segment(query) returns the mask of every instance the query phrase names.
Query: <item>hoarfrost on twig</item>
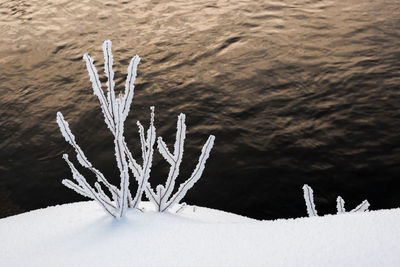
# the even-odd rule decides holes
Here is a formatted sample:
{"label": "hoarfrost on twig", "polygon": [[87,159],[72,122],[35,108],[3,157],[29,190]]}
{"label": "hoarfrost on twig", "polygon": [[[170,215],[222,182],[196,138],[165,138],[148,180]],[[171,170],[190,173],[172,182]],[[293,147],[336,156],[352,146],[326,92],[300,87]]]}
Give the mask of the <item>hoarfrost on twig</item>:
{"label": "hoarfrost on twig", "polygon": [[318,216],[316,211],[314,202],[313,191],[311,187],[305,184],[303,187],[304,195],[305,203],[306,201],[307,212],[309,216],[309,217],[314,216]]}
{"label": "hoarfrost on twig", "polygon": [[[303,187],[304,194],[304,198],[306,203],[307,209],[307,213],[309,217],[316,216],[318,216],[315,207],[313,196],[313,191],[311,187],[305,184]],[[346,213],[345,206],[344,207],[345,202],[341,196],[338,196],[336,202],[337,200],[337,204],[336,206],[337,210],[337,214]],[[361,212],[368,211],[368,209],[370,205],[368,201],[364,200],[362,203],[352,210],[349,212]]]}
{"label": "hoarfrost on twig", "polygon": [[[366,200],[365,200],[355,208],[348,212],[363,212],[368,211],[368,209],[370,205],[368,201]],[[344,203],[345,203],[342,197],[338,196],[337,201],[337,214],[343,213],[347,212],[345,210]]]}
{"label": "hoarfrost on twig", "polygon": [[163,212],[167,210],[180,202],[190,188],[200,179],[210,152],[213,146],[215,137],[211,134],[203,147],[199,160],[195,169],[190,177],[185,182],[181,184],[177,192],[171,197],[175,185],[175,181],[179,174],[179,170],[183,155],[184,149],[184,142],[186,135],[185,113],[178,116],[177,125],[177,130],[173,153],[170,152],[167,146],[161,137],[158,138],[158,150],[165,160],[170,164],[170,168],[166,183],[165,185],[157,185],[155,193],[148,182],[145,191],[148,198],[155,206],[158,211]]}

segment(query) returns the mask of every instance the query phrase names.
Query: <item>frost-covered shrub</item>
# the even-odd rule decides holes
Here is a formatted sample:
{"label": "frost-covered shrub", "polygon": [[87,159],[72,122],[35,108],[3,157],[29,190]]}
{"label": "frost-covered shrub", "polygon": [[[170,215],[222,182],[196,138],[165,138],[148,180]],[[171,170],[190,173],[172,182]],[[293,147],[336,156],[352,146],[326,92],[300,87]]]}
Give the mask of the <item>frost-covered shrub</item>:
{"label": "frost-covered shrub", "polygon": [[[306,184],[303,187],[304,197],[307,209],[307,213],[309,217],[316,216],[318,216],[317,212],[315,208],[313,193],[313,191],[311,187]],[[366,200],[365,199],[362,203],[355,208],[348,212],[361,212],[368,211],[368,209],[370,205],[368,201]],[[337,214],[346,212],[344,206],[344,201],[342,197],[338,196],[337,199]]]}
{"label": "frost-covered shrub", "polygon": [[[164,211],[177,204],[200,177],[205,166],[206,161],[213,146],[215,137],[211,135],[204,146],[198,163],[191,177],[181,185],[177,192],[170,198],[179,169],[183,154],[183,148],[186,127],[184,113],[178,116],[177,136],[173,155],[171,154],[160,136],[158,140],[158,149],[163,157],[170,163],[171,167],[165,187],[161,185],[157,186],[156,193],[152,190],[148,181],[150,174],[156,137],[156,130],[154,126],[154,107],[150,107],[151,113],[150,124],[146,134],[143,125],[138,121],[139,134],[142,153],[142,165],[139,165],[133,157],[124,138],[124,122],[128,115],[134,94],[134,84],[137,73],[137,67],[140,61],[139,56],[133,57],[128,68],[128,73],[124,93],[116,97],[114,87],[113,57],[111,51],[111,41],[105,41],[103,45],[104,57],[105,62],[104,67],[105,73],[108,79],[107,84],[107,95],[105,95],[100,82],[97,71],[93,63],[93,59],[87,54],[83,56],[88,71],[94,94],[98,97],[103,114],[105,122],[114,137],[114,146],[117,165],[120,172],[120,187],[118,188],[110,183],[99,170],[93,167],[78,144],[61,112],[57,112],[57,122],[64,137],[73,147],[77,155],[78,162],[84,167],[94,173],[98,180],[92,187],[69,159],[67,153],[62,156],[70,167],[74,181],[65,179],[61,182],[67,187],[84,196],[95,200],[109,215],[119,218],[124,216],[127,208],[138,208],[144,191],[151,202],[155,204],[159,211]],[[134,176],[138,184],[134,197],[129,190],[130,172]],[[103,187],[107,188],[108,193],[103,191]]]}

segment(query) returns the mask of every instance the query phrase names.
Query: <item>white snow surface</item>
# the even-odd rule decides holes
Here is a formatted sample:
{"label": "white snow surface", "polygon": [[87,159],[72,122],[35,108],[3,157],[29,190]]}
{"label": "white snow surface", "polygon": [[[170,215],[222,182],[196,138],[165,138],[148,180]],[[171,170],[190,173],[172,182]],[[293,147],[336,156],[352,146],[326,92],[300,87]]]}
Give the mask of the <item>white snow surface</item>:
{"label": "white snow surface", "polygon": [[180,214],[152,212],[146,202],[146,212],[128,210],[125,219],[114,219],[106,215],[99,205],[92,201],[87,201],[46,208],[6,218],[0,220],[0,266],[186,266],[364,266],[400,266],[400,209],[384,210],[359,213],[350,213],[317,217],[270,221],[260,221],[233,214],[206,208],[187,206]]}

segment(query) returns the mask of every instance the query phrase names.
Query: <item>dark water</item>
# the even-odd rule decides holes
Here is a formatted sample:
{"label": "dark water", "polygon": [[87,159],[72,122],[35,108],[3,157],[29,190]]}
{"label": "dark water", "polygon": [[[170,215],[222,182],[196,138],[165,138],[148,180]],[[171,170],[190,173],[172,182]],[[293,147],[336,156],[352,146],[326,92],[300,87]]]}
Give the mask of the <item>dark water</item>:
{"label": "dark water", "polygon": [[[181,179],[190,175],[208,133],[216,135],[216,142],[202,178],[187,195],[186,202],[225,210],[263,219],[305,216],[305,209],[301,187],[305,182],[314,188],[319,213],[334,213],[336,195],[341,195],[350,209],[367,197],[373,209],[400,207],[400,2],[396,0],[307,1],[303,0],[263,1],[252,0],[236,1],[76,1],[48,0],[0,1],[0,217],[51,205],[81,200],[79,196],[61,185],[61,179],[72,176],[60,156],[65,152],[73,154],[69,146],[62,138],[55,121],[56,111],[62,111],[90,160],[109,177],[119,177],[113,159],[112,139],[106,128],[96,99],[92,93],[82,54],[88,52],[95,58],[98,70],[102,71],[102,41],[108,39],[113,40],[113,47],[117,88],[124,88],[126,71],[130,58],[136,53],[142,56],[133,108],[126,124],[126,139],[137,157],[139,153],[136,119],[148,124],[150,105],[156,105],[156,125],[158,133],[171,145],[175,137],[176,117],[181,111],[187,114],[188,132]],[[168,167],[157,154],[152,171],[152,183],[164,181]],[[117,178],[109,178],[117,184]]]}

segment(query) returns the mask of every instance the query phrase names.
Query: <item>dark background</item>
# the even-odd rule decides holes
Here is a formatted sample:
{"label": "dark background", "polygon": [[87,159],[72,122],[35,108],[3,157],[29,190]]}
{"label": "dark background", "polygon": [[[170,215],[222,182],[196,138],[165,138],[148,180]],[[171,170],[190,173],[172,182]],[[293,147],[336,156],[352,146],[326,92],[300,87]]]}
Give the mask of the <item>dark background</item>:
{"label": "dark background", "polygon": [[[338,194],[343,197],[349,210],[367,198],[373,210],[400,207],[400,3],[396,1],[322,1],[290,0],[276,2],[251,0],[243,1],[61,1],[0,1],[0,218],[47,206],[83,200],[79,195],[61,185],[61,180],[72,176],[60,156],[67,151],[76,163],[74,152],[62,137],[55,120],[57,111],[62,111],[83,150],[91,162],[117,185],[119,175],[115,164],[112,137],[104,123],[97,99],[93,94],[82,56],[86,51],[92,56],[104,83],[102,45],[105,39],[113,40],[114,67],[117,89],[124,89],[126,71],[131,57],[136,53],[141,56],[133,105],[125,126],[125,138],[137,159],[140,155],[136,120],[148,126],[149,106],[156,105],[156,131],[172,147],[175,138],[176,118],[180,112],[186,113],[187,138],[179,183],[188,177],[197,163],[201,148],[210,133],[216,135],[216,141],[202,178],[188,193],[185,202],[232,212],[260,219],[268,219],[306,216],[306,211],[301,188],[305,182],[314,189],[315,201],[319,214],[334,213]],[[156,152],[150,180],[154,184],[165,181],[169,167]]]}

